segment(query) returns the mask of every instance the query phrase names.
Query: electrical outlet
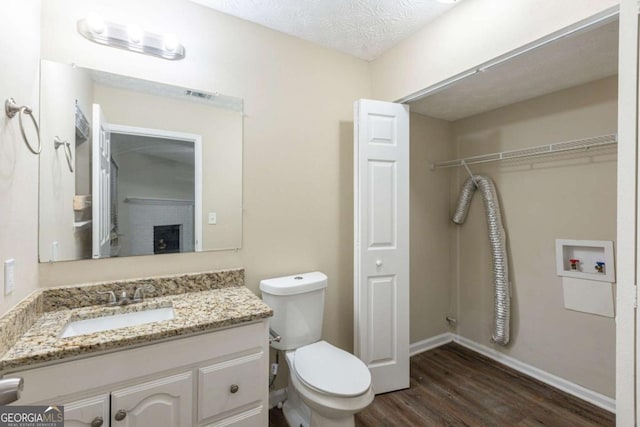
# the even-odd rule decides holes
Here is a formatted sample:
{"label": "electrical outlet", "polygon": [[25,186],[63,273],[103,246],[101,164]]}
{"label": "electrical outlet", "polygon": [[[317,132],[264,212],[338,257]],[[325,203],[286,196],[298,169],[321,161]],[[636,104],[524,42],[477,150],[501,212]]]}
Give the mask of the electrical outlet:
{"label": "electrical outlet", "polygon": [[4,260],[4,294],[5,296],[9,295],[14,292],[15,286],[15,259]]}

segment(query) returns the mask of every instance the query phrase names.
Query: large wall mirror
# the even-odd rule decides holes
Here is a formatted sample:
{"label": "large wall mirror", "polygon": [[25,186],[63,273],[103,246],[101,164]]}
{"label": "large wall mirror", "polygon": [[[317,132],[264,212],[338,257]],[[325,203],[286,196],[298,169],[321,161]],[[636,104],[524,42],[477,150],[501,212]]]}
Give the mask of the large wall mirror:
{"label": "large wall mirror", "polygon": [[178,87],[42,60],[41,68],[40,105],[42,152],[40,156],[39,255],[41,262],[232,249],[240,248],[242,239],[242,169],[243,101],[239,98]]}

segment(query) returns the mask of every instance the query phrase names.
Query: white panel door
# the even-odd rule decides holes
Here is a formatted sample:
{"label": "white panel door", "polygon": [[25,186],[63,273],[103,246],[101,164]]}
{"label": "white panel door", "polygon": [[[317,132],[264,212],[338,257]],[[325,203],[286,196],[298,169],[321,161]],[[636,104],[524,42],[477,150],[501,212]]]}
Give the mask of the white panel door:
{"label": "white panel door", "polygon": [[355,195],[354,303],[355,353],[369,368],[372,375],[374,390],[377,394],[409,387],[409,111],[406,105],[368,100],[358,100],[355,105],[355,165],[354,169]]}
{"label": "white panel door", "polygon": [[111,409],[111,425],[119,427],[183,427],[192,425],[192,413],[193,409],[192,390],[193,389],[191,372],[185,373],[138,385],[112,392]]}
{"label": "white panel door", "polygon": [[111,228],[110,205],[110,171],[111,167],[110,138],[107,122],[99,104],[93,104],[92,154],[92,258],[104,258],[110,256],[110,238]]}

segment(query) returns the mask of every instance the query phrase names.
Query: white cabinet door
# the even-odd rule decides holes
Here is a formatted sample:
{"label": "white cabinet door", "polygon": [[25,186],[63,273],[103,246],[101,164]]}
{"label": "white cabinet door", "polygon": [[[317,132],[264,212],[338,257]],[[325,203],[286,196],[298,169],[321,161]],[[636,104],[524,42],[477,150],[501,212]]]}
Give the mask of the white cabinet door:
{"label": "white cabinet door", "polygon": [[65,419],[64,423],[65,427],[84,427],[88,426],[93,427],[109,426],[110,413],[109,406],[109,394],[105,394],[97,396],[73,402],[64,404],[64,413]]}
{"label": "white cabinet door", "polygon": [[355,199],[354,298],[355,354],[370,368],[375,394],[409,387],[409,112],[407,106],[395,103],[367,100],[358,100],[355,105]]}
{"label": "white cabinet door", "polygon": [[112,392],[111,409],[111,427],[183,427],[192,425],[192,410],[193,406],[192,389],[192,376],[191,372],[172,376],[126,388]]}

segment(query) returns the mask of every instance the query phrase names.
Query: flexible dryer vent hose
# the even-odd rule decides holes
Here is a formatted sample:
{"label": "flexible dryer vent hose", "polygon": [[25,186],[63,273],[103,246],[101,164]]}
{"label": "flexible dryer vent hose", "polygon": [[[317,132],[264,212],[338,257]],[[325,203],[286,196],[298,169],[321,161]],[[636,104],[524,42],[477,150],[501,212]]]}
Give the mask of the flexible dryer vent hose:
{"label": "flexible dryer vent hose", "polygon": [[494,331],[492,335],[492,340],[501,345],[508,345],[510,337],[510,297],[508,267],[508,260],[506,250],[506,234],[502,222],[499,202],[493,181],[488,177],[481,175],[475,175],[466,180],[461,190],[453,220],[457,224],[463,224],[466,218],[472,198],[477,187],[483,196],[484,205],[488,226],[488,232],[492,256],[494,279]]}

